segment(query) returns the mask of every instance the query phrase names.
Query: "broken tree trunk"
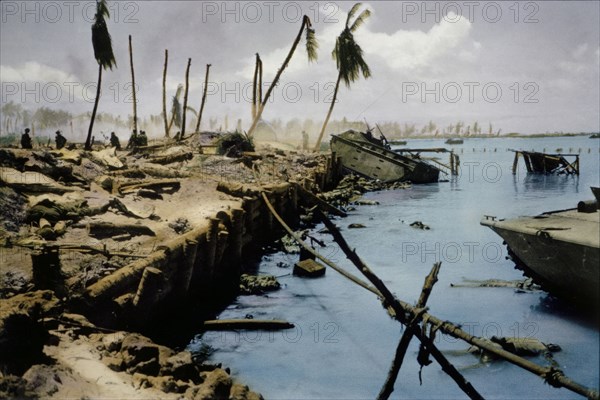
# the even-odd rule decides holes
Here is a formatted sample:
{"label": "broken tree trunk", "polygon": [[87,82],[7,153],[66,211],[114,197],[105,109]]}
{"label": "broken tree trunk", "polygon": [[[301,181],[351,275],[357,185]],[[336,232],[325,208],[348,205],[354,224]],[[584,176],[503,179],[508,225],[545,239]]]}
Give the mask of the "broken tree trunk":
{"label": "broken tree trunk", "polygon": [[211,66],[211,64],[207,64],[206,66],[205,81],[202,99],[197,121],[195,129],[195,133],[200,131],[200,126],[204,108],[207,96],[207,89],[209,74],[209,70]]}
{"label": "broken tree trunk", "polygon": [[134,224],[117,224],[101,221],[94,221],[84,224],[77,224],[73,227],[84,227],[89,230],[89,235],[99,238],[107,238],[127,233],[131,235],[144,235],[155,236],[155,233],[149,228],[147,226]]}
{"label": "broken tree trunk", "polygon": [[172,193],[180,189],[181,184],[179,180],[173,179],[165,179],[163,180],[159,180],[147,182],[143,182],[123,183],[117,190],[122,194],[130,193],[142,188],[146,188],[164,191],[165,192]]}
{"label": "broken tree trunk", "polygon": [[154,163],[164,165],[176,162],[189,160],[193,158],[193,153],[190,151],[182,151],[176,153],[163,156],[154,156],[149,158],[148,160],[150,163]]}
{"label": "broken tree trunk", "polygon": [[179,138],[179,140],[181,140],[185,137],[186,121],[187,106],[189,89],[189,72],[191,64],[191,58],[188,59],[188,60],[185,77],[185,83],[184,100],[182,114],[182,119],[181,134]]}
{"label": "broken tree trunk", "polygon": [[166,78],[167,74],[168,56],[168,49],[165,49],[165,57],[163,74],[162,87],[163,91],[162,92],[162,103],[163,117],[165,132],[165,137],[169,138],[169,128],[167,112],[166,103]]}
{"label": "broken tree trunk", "polygon": [[135,80],[134,67],[133,58],[132,41],[132,37],[133,36],[129,35],[129,48],[130,64],[132,80],[132,84],[133,106],[133,126],[134,132],[137,132],[137,112],[136,89]]}

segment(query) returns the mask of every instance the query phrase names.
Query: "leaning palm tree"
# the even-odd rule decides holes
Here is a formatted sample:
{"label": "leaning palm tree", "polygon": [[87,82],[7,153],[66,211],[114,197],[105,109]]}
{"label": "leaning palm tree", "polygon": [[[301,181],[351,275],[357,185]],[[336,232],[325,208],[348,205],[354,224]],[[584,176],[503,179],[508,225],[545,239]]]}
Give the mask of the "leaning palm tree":
{"label": "leaning palm tree", "polygon": [[96,4],[97,8],[95,16],[95,21],[92,27],[92,42],[94,50],[94,55],[99,67],[97,88],[95,101],[85,144],[85,150],[91,150],[91,141],[94,122],[101,92],[102,73],[103,69],[116,67],[116,62],[112,48],[111,37],[108,31],[105,18],[110,18],[110,14],[105,0],[97,0]]}
{"label": "leaning palm tree", "polygon": [[369,9],[364,10],[350,25],[351,20],[360,8],[363,3],[356,3],[352,8],[348,14],[344,29],[338,37],[333,51],[332,56],[336,63],[338,71],[338,75],[331,104],[313,151],[318,151],[337,98],[340,81],[343,80],[346,86],[350,89],[350,84],[357,80],[361,72],[365,79],[371,76],[370,70],[363,58],[363,52],[361,48],[355,41],[353,34],[364,22],[371,14]]}
{"label": "leaning palm tree", "polygon": [[266,104],[274,88],[278,83],[283,72],[287,67],[304,32],[306,36],[306,49],[309,61],[313,61],[317,59],[317,52],[318,44],[316,40],[315,33],[310,20],[308,16],[304,15],[301,27],[297,35],[287,56],[282,65],[278,70],[276,75],[262,100],[259,104],[251,126],[246,135],[251,138],[264,110]]}

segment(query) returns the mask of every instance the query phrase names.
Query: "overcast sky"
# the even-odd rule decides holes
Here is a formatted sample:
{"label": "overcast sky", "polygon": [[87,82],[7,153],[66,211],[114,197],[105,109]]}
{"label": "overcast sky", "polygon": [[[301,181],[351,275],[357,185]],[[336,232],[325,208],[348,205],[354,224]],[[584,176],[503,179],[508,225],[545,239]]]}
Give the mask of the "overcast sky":
{"label": "overcast sky", "polygon": [[[364,2],[372,12],[371,18],[354,34],[373,73],[369,80],[359,79],[349,90],[342,86],[332,118],[424,124],[432,120],[442,127],[460,120],[468,124],[477,121],[485,127],[491,122],[505,133],[600,131],[600,30],[600,5],[599,1],[569,2],[417,2]],[[256,51],[263,60],[265,81],[269,83],[283,61],[299,29],[303,13],[311,18],[320,45],[318,62],[308,63],[304,48],[300,45],[263,115],[264,119],[324,118],[338,72],[330,53],[353,2],[290,2],[110,1],[111,18],[108,23],[119,68],[105,72],[99,110],[123,115],[131,114],[128,35],[132,34],[138,93],[138,114],[145,115],[161,113],[164,50],[169,49],[168,96],[173,96],[177,85],[183,83],[187,59],[191,58],[189,105],[199,109],[206,63],[212,63],[206,116],[241,118],[245,129],[250,125],[250,88]],[[32,110],[43,105],[76,113],[92,110],[97,72],[91,41],[91,28],[95,6],[93,1],[2,1],[0,39],[2,102],[15,101]]]}

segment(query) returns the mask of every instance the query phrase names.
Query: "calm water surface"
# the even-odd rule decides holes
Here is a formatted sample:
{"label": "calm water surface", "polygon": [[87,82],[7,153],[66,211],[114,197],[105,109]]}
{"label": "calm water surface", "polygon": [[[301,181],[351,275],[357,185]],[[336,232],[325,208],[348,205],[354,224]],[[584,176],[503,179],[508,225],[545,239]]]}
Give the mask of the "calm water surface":
{"label": "calm water surface", "polygon": [[[348,242],[400,299],[414,303],[418,297],[425,277],[435,261],[442,261],[442,269],[428,304],[433,315],[462,325],[464,329],[477,336],[535,337],[546,343],[557,343],[563,349],[553,357],[565,374],[581,384],[598,388],[599,374],[599,330],[587,318],[541,292],[519,293],[509,288],[484,288],[450,287],[468,280],[498,279],[511,280],[523,278],[512,262],[505,259],[506,251],[501,239],[489,229],[478,224],[483,215],[512,217],[574,207],[578,201],[594,198],[588,187],[599,185],[599,141],[583,137],[570,138],[510,139],[467,139],[463,145],[452,146],[461,158],[461,174],[447,182],[414,186],[410,189],[369,193],[365,197],[380,202],[380,206],[360,206],[346,218],[336,220]],[[374,295],[346,280],[331,269],[320,279],[303,279],[290,275],[296,256],[279,253],[264,256],[258,273],[277,275],[284,288],[267,296],[240,296],[219,318],[244,318],[248,313],[259,319],[284,319],[297,324],[295,329],[279,332],[211,332],[194,337],[188,348],[193,351],[208,347],[213,350],[211,360],[230,367],[233,374],[269,399],[363,399],[375,397],[384,381],[401,333],[401,325],[389,318]],[[477,358],[464,352],[468,345],[441,334],[437,340],[438,346],[485,398],[510,399],[562,399],[579,397],[568,390],[551,388],[540,378],[506,362],[479,364]],[[466,397],[435,363],[422,370],[423,385],[419,385],[419,366],[416,361],[417,341],[413,340],[398,379],[393,398],[424,399],[449,399]],[[508,149],[546,151],[581,152],[581,176],[527,176],[522,162],[516,176],[511,173],[513,155]],[[351,271],[356,271],[328,236],[314,233],[329,245],[320,252]],[[442,140],[410,140],[410,147],[445,147]],[[408,226],[415,220],[430,225],[431,230],[420,230]],[[365,229],[346,229],[351,222],[365,224]],[[542,356],[531,359],[546,366]]]}

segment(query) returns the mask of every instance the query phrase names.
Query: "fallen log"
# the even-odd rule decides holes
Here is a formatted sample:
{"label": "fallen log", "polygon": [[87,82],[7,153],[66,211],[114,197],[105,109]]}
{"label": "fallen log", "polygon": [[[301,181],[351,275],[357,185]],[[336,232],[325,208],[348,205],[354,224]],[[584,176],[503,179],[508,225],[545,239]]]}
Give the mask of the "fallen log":
{"label": "fallen log", "polygon": [[147,255],[143,255],[124,252],[116,252],[108,250],[105,246],[101,247],[97,247],[89,245],[62,243],[57,243],[55,242],[49,243],[44,240],[22,240],[13,244],[15,246],[33,249],[40,247],[50,247],[57,248],[61,250],[72,250],[89,253],[97,254],[101,254],[109,258],[115,256],[119,257],[142,258],[147,258]]}
{"label": "fallen log", "polygon": [[210,330],[235,330],[239,329],[250,330],[275,330],[290,329],[295,327],[295,325],[286,321],[280,320],[265,320],[243,319],[225,319],[221,320],[211,320],[205,321],[202,325],[202,329],[207,331]]}
{"label": "fallen log", "polygon": [[180,180],[170,179],[164,179],[166,180],[151,181],[147,182],[125,183],[121,184],[118,190],[121,194],[125,194],[133,192],[141,188],[151,188],[155,190],[158,190],[169,193],[173,193],[179,190],[181,185]]}
{"label": "fallen log", "polygon": [[67,192],[82,191],[84,190],[79,187],[71,187],[65,186],[57,182],[53,179],[40,173],[31,171],[21,172],[15,169],[7,167],[0,167],[0,182],[17,191],[32,193],[38,192],[62,194]]}
{"label": "fallen log", "polygon": [[153,156],[148,159],[149,162],[163,165],[181,161],[185,161],[189,160],[193,158],[193,153],[190,151],[183,151],[185,152],[180,152],[163,156]]}
{"label": "fallen log", "polygon": [[142,235],[155,236],[155,232],[146,226],[134,224],[117,224],[101,221],[91,221],[93,222],[73,224],[73,227],[78,228],[84,228],[88,230],[90,235],[99,238],[107,238],[127,233],[131,235]]}

